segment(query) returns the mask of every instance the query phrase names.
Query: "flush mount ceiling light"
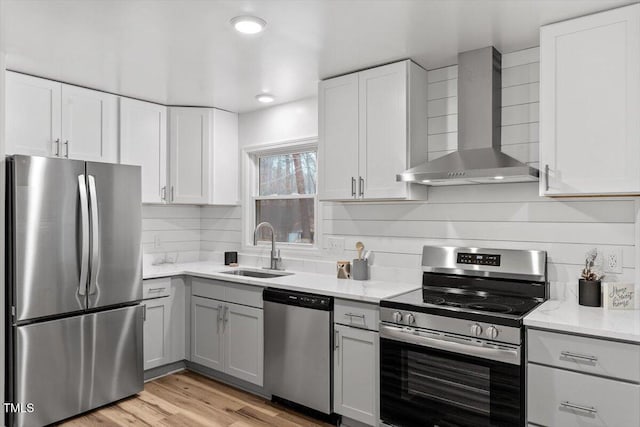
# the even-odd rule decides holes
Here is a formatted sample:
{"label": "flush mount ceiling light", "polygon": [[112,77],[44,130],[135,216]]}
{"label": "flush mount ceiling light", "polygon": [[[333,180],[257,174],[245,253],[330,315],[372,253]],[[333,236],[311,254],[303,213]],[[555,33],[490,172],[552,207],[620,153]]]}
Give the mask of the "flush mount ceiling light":
{"label": "flush mount ceiling light", "polygon": [[256,98],[259,102],[264,103],[270,103],[274,101],[275,99],[274,95],[263,93],[261,94],[256,95]]}
{"label": "flush mount ceiling light", "polygon": [[504,178],[504,176],[496,176],[495,175],[494,180],[503,180]]}
{"label": "flush mount ceiling light", "polygon": [[260,32],[264,29],[266,25],[266,21],[260,18],[253,16],[246,15],[244,16],[238,16],[231,19],[230,22],[238,32],[245,34],[255,34]]}

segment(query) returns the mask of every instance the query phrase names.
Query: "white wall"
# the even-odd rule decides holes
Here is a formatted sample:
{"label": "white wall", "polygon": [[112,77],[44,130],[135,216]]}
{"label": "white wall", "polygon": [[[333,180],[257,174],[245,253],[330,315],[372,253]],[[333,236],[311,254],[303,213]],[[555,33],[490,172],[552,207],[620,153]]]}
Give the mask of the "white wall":
{"label": "white wall", "polygon": [[313,97],[244,114],[239,115],[239,143],[241,147],[300,139],[317,136],[317,113],[318,109],[317,98]]}
{"label": "white wall", "polygon": [[[537,183],[431,187],[427,202],[361,203],[321,203],[323,218],[323,254],[314,259],[327,261],[321,271],[332,271],[333,262],[339,258],[355,257],[355,250],[350,249],[341,254],[328,254],[327,237],[345,238],[345,248],[353,248],[359,239],[376,254],[371,277],[385,280],[418,281],[420,276],[420,253],[423,245],[462,245],[547,250],[549,257],[549,278],[555,282],[575,282],[581,269],[585,252],[593,247],[608,248],[613,246],[622,248],[624,272],[618,279],[634,280],[635,244],[634,201],[630,199],[609,200],[577,199],[558,200],[539,197]],[[526,163],[538,166],[538,125],[539,49],[534,48],[503,55],[502,132],[503,151]],[[298,102],[240,115],[240,142],[247,145],[317,136],[317,99],[307,99]],[[428,116],[429,156],[432,160],[457,148],[457,65],[429,72],[429,111]],[[308,259],[300,265],[313,270]]]}

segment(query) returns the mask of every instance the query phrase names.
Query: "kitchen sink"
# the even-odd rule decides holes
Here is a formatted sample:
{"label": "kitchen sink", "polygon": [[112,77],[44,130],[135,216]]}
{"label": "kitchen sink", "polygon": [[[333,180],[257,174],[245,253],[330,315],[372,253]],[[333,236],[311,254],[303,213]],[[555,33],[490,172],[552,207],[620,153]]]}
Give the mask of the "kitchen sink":
{"label": "kitchen sink", "polygon": [[242,276],[258,278],[272,278],[290,275],[294,273],[286,272],[280,272],[266,271],[243,269],[236,270],[222,271],[223,274],[229,274],[238,276]]}

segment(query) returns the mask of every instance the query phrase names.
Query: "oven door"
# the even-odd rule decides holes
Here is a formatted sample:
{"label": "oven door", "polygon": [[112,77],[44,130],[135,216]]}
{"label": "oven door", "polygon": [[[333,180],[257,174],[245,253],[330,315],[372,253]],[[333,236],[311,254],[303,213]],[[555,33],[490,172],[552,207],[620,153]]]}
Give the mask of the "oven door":
{"label": "oven door", "polygon": [[381,418],[384,423],[396,426],[437,426],[441,427],[464,426],[474,427],[491,426],[524,426],[524,399],[522,362],[519,346],[502,345],[425,330],[417,330],[382,324],[380,328],[381,370],[380,396]]}

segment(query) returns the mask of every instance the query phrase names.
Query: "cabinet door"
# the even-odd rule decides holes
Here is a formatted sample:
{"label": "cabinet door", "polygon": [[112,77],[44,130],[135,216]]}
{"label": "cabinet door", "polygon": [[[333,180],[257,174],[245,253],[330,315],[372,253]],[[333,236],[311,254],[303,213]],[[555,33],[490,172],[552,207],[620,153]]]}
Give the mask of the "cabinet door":
{"label": "cabinet door", "polygon": [[408,115],[407,98],[408,61],[401,62],[375,68],[359,73],[359,178],[359,197],[367,199],[407,198],[407,184],[396,181],[396,175],[406,170],[408,162],[407,148],[408,140],[407,133]]}
{"label": "cabinet door", "polygon": [[118,163],[118,97],[111,94],[63,84],[62,89],[62,141],[61,156],[79,160]]}
{"label": "cabinet door", "polygon": [[379,417],[378,413],[379,367],[379,337],[377,332],[354,328],[335,324],[334,328],[335,332],[334,355],[334,408],[335,412],[347,417],[357,420],[369,425],[377,425]]}
{"label": "cabinet door", "polygon": [[146,307],[143,336],[144,366],[145,370],[161,366],[168,363],[170,320],[170,296],[161,298],[144,301],[143,305]]}
{"label": "cabinet door", "polygon": [[121,163],[141,166],[142,182],[142,203],[160,203],[166,201],[166,182],[167,172],[166,167],[167,163],[166,116],[167,108],[161,105],[125,98],[120,98],[120,159]]}
{"label": "cabinet door", "polygon": [[174,203],[195,204],[207,204],[209,196],[209,154],[211,138],[212,109],[174,107],[169,109],[170,115],[169,137],[170,153],[170,201]]}
{"label": "cabinet door", "polygon": [[61,83],[7,71],[5,74],[6,78],[6,154],[18,154],[44,156],[56,156],[60,154],[61,122]]}
{"label": "cabinet door", "polygon": [[220,371],[224,371],[223,354],[223,324],[224,302],[193,296],[191,300],[191,361]]}
{"label": "cabinet door", "polygon": [[264,356],[263,333],[263,310],[236,304],[226,303],[225,310],[225,373],[260,386],[263,386],[263,364]]}
{"label": "cabinet door", "polygon": [[542,27],[541,32],[540,123],[541,195],[618,194],[640,192],[640,83],[640,5],[634,5]]}
{"label": "cabinet door", "polygon": [[239,159],[238,132],[238,114],[216,109],[213,110],[213,147],[211,151],[211,169],[210,192],[209,203],[217,205],[235,205],[239,203],[239,178],[240,174]]}
{"label": "cabinet door", "polygon": [[318,195],[321,200],[342,200],[356,198],[358,173],[358,73],[352,74],[320,82],[319,87],[319,143],[318,147],[319,165],[318,178],[319,182]]}

